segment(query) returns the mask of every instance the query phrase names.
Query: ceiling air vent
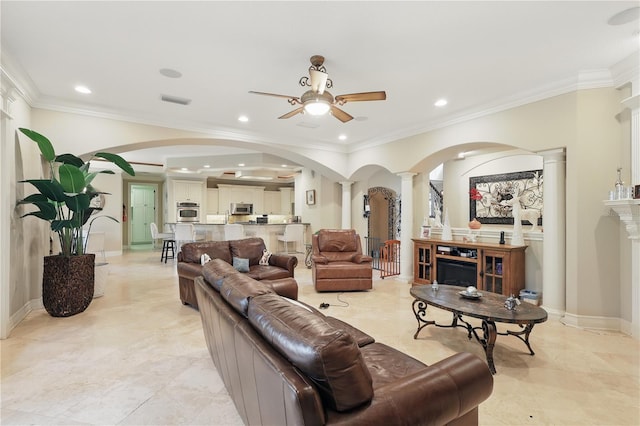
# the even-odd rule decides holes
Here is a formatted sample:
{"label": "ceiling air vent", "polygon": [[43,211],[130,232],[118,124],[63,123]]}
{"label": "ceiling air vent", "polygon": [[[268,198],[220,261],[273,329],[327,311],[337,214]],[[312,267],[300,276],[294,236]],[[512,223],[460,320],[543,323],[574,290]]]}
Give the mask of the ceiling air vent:
{"label": "ceiling air vent", "polygon": [[183,98],[175,96],[165,95],[161,95],[161,100],[165,102],[168,102],[183,105],[188,105],[191,103],[191,99]]}

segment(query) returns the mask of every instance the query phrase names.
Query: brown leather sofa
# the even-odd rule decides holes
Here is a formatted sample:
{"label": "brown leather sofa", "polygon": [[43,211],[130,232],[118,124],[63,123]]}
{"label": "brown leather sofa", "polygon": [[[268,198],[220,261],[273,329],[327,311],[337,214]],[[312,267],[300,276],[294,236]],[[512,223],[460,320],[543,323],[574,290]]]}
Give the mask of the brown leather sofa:
{"label": "brown leather sofa", "polygon": [[364,290],[372,289],[372,257],[363,254],[359,235],[352,229],[347,230],[323,229],[312,236],[312,273],[313,281],[316,291],[341,291]]}
{"label": "brown leather sofa", "polygon": [[237,272],[221,261],[212,261],[203,268],[204,277],[196,277],[196,291],[207,346],[213,362],[246,425],[322,425],[327,424],[360,425],[478,425],[478,405],[490,396],[493,386],[493,378],[485,362],[478,357],[468,353],[459,353],[429,366],[391,347],[377,342],[370,336],[342,321],[324,315],[311,306],[278,295],[262,283]]}
{"label": "brown leather sofa", "polygon": [[[206,253],[212,259],[221,259],[232,265],[234,257],[248,259],[249,267],[248,276],[257,280],[267,280],[270,285],[283,284],[277,281],[283,278],[294,278],[294,271],[299,260],[294,256],[272,254],[269,260],[269,265],[258,265],[266,247],[262,238],[253,237],[244,239],[227,241],[212,241],[188,243],[182,245],[181,250],[177,256],[177,269],[179,280],[179,290],[180,298],[183,304],[198,308],[194,285],[194,279],[202,274],[201,256]],[[287,297],[297,298],[297,285],[280,289]]]}

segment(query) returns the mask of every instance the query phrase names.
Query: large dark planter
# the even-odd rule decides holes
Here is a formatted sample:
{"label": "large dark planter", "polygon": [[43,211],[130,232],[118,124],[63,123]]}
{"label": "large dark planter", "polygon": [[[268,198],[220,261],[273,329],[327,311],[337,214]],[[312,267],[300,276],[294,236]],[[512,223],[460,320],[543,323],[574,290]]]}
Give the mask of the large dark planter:
{"label": "large dark planter", "polygon": [[60,255],[44,257],[43,286],[42,296],[44,307],[49,314],[55,317],[68,317],[84,311],[89,305],[93,298],[94,290],[94,274],[95,254],[87,254],[83,255],[67,257]]}

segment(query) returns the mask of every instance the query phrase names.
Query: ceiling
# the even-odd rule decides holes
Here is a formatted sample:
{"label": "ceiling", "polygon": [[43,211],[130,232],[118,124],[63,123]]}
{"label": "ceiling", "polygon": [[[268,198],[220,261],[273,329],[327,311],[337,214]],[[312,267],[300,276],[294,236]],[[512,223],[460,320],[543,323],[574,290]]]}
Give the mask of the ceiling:
{"label": "ceiling", "polygon": [[[611,85],[610,67],[640,49],[638,1],[424,2],[309,2],[181,1],[41,2],[1,1],[2,67],[20,84],[32,106],[117,118],[226,136],[227,140],[309,146],[343,152],[416,134],[459,120],[587,86]],[[249,94],[252,90],[300,97],[306,89],[297,84],[308,72],[310,56],[324,55],[326,71],[333,82],[332,95],[382,90],[388,95],[385,101],[347,103],[341,108],[356,118],[344,124],[331,116],[316,117],[300,114],[285,120],[277,118],[293,109],[287,99]],[[126,160],[194,168],[193,161],[218,158],[214,168],[219,173],[237,170],[237,157],[259,152],[227,143],[227,147],[187,145],[155,148],[122,153]],[[254,167],[277,173],[278,167],[290,173],[301,166],[276,157]],[[189,106],[160,101],[162,95],[190,99]],[[80,94],[73,90],[78,83],[90,87],[92,94]],[[163,76],[162,70],[179,71],[180,78]],[[442,97],[449,102],[442,108],[433,104]],[[613,16],[635,6],[633,12]],[[237,121],[242,114],[248,122]]]}

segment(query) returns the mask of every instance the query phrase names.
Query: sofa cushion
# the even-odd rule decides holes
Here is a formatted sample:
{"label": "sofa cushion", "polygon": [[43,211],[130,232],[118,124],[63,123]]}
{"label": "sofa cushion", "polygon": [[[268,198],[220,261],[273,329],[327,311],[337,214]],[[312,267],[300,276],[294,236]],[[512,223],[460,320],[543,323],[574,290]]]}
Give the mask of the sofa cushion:
{"label": "sofa cushion", "polygon": [[218,291],[220,291],[222,280],[227,276],[231,274],[237,274],[238,272],[233,266],[226,262],[220,259],[214,259],[202,266],[201,272],[207,282]]}
{"label": "sofa cushion", "polygon": [[351,335],[342,329],[338,329],[326,322],[323,315],[275,294],[266,294],[252,298],[249,304],[248,317],[250,322],[267,341],[306,375],[317,385],[324,400],[337,411],[346,411],[370,401],[373,396],[372,379],[357,344]]}
{"label": "sofa cushion", "polygon": [[247,318],[247,313],[249,301],[252,297],[264,294],[273,293],[275,292],[268,286],[241,273],[229,274],[223,279],[220,291],[221,296],[238,312]]}
{"label": "sofa cushion", "polygon": [[252,265],[249,269],[248,276],[254,279],[259,280],[263,280],[267,279],[272,280],[277,279],[286,278],[291,276],[288,270],[280,267],[268,265]]}
{"label": "sofa cushion", "polygon": [[222,259],[231,265],[232,259],[228,241],[208,241],[202,242],[186,243],[181,246],[182,260],[185,262],[196,263],[200,264],[202,255],[206,253],[211,259]]}
{"label": "sofa cushion", "polygon": [[[260,260],[262,257],[264,249],[266,248],[263,239],[258,237],[254,237],[252,238],[247,238],[239,240],[235,240],[229,241],[230,252],[232,257],[246,258],[249,259],[249,266],[258,265]],[[230,259],[229,263],[231,263]]]}

